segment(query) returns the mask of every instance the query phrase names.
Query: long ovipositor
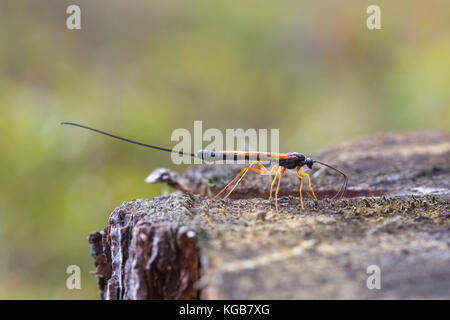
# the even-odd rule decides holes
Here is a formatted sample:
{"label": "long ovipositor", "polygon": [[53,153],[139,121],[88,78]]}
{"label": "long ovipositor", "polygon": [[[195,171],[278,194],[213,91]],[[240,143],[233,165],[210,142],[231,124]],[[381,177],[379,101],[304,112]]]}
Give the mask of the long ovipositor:
{"label": "long ovipositor", "polygon": [[296,153],[291,154],[247,151],[220,151],[200,150],[195,154],[151,145],[139,142],[125,138],[103,131],[83,125],[71,122],[63,122],[60,124],[74,126],[86,129],[124,141],[153,149],[164,151],[197,158],[210,162],[229,161],[247,160],[262,161],[270,161],[272,162],[277,160],[296,159]]}

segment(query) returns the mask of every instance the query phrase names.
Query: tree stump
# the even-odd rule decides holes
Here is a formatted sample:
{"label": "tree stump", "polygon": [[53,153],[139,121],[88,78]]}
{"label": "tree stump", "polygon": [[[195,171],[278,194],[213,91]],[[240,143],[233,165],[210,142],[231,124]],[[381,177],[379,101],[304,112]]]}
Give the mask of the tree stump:
{"label": "tree stump", "polygon": [[[306,209],[301,209],[299,202],[299,182],[295,172],[287,172],[281,185],[280,214],[276,213],[274,203],[268,200],[271,177],[250,173],[229,199],[215,201],[206,207],[205,200],[219,190],[241,170],[242,166],[211,165],[193,166],[181,177],[166,169],[157,169],[148,177],[147,182],[165,182],[179,190],[170,195],[126,202],[112,212],[108,225],[103,231],[90,233],[89,240],[96,267],[96,273],[101,299],[343,299],[450,298],[450,136],[436,131],[381,135],[346,143],[311,156],[336,166],[349,176],[349,186],[343,200],[331,200],[340,185],[340,176],[316,166],[310,174],[319,201],[309,200],[306,187],[303,196]],[[381,289],[369,289],[373,268],[379,268]]]}

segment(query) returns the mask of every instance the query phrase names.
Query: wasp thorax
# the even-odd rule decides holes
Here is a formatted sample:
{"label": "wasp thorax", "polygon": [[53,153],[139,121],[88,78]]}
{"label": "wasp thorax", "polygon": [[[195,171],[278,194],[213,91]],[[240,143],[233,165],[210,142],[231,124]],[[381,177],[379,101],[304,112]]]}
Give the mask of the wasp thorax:
{"label": "wasp thorax", "polygon": [[297,157],[299,161],[303,162],[304,160],[305,162],[305,156],[303,154],[296,152],[292,152],[294,153],[288,153],[288,155],[293,155]]}

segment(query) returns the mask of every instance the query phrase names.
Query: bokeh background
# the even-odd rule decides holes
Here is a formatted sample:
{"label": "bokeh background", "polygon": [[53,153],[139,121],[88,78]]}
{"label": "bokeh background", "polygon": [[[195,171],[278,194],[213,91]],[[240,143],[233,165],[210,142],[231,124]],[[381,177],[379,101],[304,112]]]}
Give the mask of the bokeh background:
{"label": "bokeh background", "polygon": [[[168,167],[182,173],[185,167],[173,167],[168,155],[120,142],[75,128],[59,126],[59,121],[75,121],[146,142],[171,147],[171,132],[177,128],[193,129],[193,120],[202,120],[204,128],[280,128],[281,150],[310,152],[350,139],[374,133],[426,129],[449,129],[450,122],[450,2],[413,0],[397,1],[279,1],[259,0],[237,1],[77,1],[25,1],[1,1],[0,11],[0,298],[97,299],[96,280],[89,272],[94,269],[86,238],[89,232],[99,230],[106,226],[109,213],[124,201],[136,198],[149,198],[171,190],[162,185],[146,185],[143,178],[155,168]],[[382,30],[369,31],[366,27],[366,7],[377,3],[381,8]],[[66,267],[73,264],[79,265],[82,272],[82,290],[66,289]],[[81,6],[81,30],[67,30],[66,25],[66,8],[70,3]]]}

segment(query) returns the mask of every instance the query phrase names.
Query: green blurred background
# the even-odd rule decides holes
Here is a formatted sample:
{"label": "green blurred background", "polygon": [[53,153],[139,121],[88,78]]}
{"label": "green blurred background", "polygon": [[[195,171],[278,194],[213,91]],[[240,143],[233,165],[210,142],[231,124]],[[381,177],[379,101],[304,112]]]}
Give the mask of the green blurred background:
{"label": "green blurred background", "polygon": [[[13,0],[0,3],[0,244],[0,298],[48,298],[52,299],[97,298],[96,280],[89,272],[94,269],[86,238],[89,232],[101,229],[106,226],[109,213],[124,201],[136,198],[150,198],[170,190],[162,185],[145,185],[144,179],[154,168],[169,167],[181,173],[186,167],[173,167],[167,154],[152,151],[73,128],[60,126],[59,121],[74,121],[154,144],[172,147],[171,134],[175,128],[193,129],[193,120],[203,120],[203,128],[280,128],[281,151],[312,151],[360,136],[380,132],[425,129],[446,129],[450,127],[450,1],[267,1],[132,1],[27,1]],[[66,268],[74,263],[82,269],[82,290],[66,290]],[[377,3],[381,8],[382,30],[369,31],[366,27],[366,7]],[[81,6],[81,30],[67,30],[66,25],[66,8],[70,3]]]}

